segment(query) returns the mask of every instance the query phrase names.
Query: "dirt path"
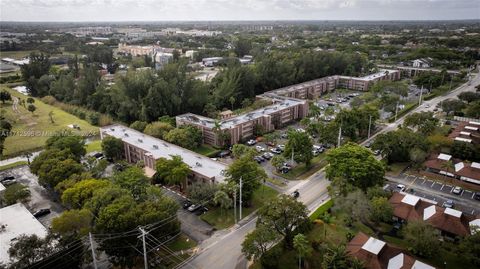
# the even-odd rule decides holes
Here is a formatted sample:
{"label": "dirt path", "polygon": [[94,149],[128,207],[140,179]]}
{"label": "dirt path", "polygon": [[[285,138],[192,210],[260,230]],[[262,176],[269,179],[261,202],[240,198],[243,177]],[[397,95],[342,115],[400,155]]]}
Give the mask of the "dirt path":
{"label": "dirt path", "polygon": [[17,97],[13,96],[12,97],[13,101],[12,108],[15,113],[20,113],[20,111],[18,109],[19,99]]}

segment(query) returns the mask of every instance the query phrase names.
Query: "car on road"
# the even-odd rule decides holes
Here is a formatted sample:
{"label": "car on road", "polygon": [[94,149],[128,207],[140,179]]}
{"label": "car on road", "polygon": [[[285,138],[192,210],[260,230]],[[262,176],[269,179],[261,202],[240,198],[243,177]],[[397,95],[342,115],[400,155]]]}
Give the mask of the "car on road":
{"label": "car on road", "polygon": [[265,148],[261,146],[257,146],[255,147],[258,152],[264,152],[265,150]]}
{"label": "car on road", "polygon": [[185,200],[182,204],[183,209],[187,209],[193,204],[190,200],[186,199],[188,200]]}
{"label": "car on road", "polygon": [[452,208],[454,207],[454,203],[453,200],[448,200],[444,202],[442,206],[446,208]]}
{"label": "car on road", "polygon": [[454,194],[459,195],[463,192],[463,189],[461,187],[457,186],[452,190],[453,195]]}
{"label": "car on road", "polygon": [[256,140],[251,139],[247,141],[247,145],[252,146],[256,144],[257,143]]}
{"label": "car on road", "polygon": [[9,180],[13,180],[16,178],[13,176],[8,176],[4,177],[4,178],[0,180],[0,182],[3,182]]}
{"label": "car on road", "polygon": [[300,195],[299,190],[298,189],[294,191],[291,195],[293,198],[297,199]]}
{"label": "car on road", "polygon": [[191,204],[193,205],[189,206],[187,210],[190,212],[194,212],[202,207],[202,206],[201,204],[195,205],[197,204]]}
{"label": "car on road", "polygon": [[37,211],[34,213],[33,214],[34,217],[37,218],[47,215],[51,213],[51,210],[47,208],[45,209],[41,209]]}
{"label": "car on road", "polygon": [[406,186],[402,184],[398,184],[396,187],[396,190],[399,192],[405,191],[406,187]]}

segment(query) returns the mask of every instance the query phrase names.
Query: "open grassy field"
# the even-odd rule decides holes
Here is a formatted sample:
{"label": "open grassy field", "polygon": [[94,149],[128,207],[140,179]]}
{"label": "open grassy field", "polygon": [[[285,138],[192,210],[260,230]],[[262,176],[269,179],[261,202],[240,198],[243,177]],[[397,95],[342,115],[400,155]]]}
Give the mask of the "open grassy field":
{"label": "open grassy field", "polygon": [[87,153],[94,152],[100,152],[102,151],[101,142],[103,141],[99,140],[94,140],[87,144],[86,145],[86,149]]}
{"label": "open grassy field", "polygon": [[31,51],[25,50],[27,51],[0,51],[0,58],[8,58],[21,59],[29,55],[32,51]]}
{"label": "open grassy field", "polygon": [[195,152],[208,157],[215,157],[222,151],[220,150],[215,148],[209,145],[203,144],[198,147],[198,148],[194,150]]}
{"label": "open grassy field", "polygon": [[[74,130],[75,133],[86,136],[98,133],[98,128],[93,126],[87,122],[60,109],[46,104],[35,97],[36,112],[32,113],[21,105],[17,106],[18,110],[16,113],[13,109],[13,102],[8,102],[4,104],[0,103],[0,111],[13,126],[12,133],[5,141],[5,148],[3,154],[5,158],[19,155],[24,152],[37,150],[43,147],[47,139],[57,131],[68,129],[74,131],[67,125],[74,124],[79,126],[81,130]],[[26,99],[28,97],[2,85],[0,90],[7,90],[12,96],[12,98]],[[49,113],[53,111],[53,116],[54,123],[51,122]]]}
{"label": "open grassy field", "polygon": [[28,164],[27,161],[17,161],[19,162],[15,162],[7,165],[1,166],[0,167],[0,171],[4,171],[7,170],[20,166],[26,165]]}
{"label": "open grassy field", "polygon": [[[201,216],[201,219],[205,221],[213,226],[218,230],[228,228],[234,224],[234,213],[233,208],[227,210],[223,210],[219,208],[215,207],[216,208],[209,208],[209,211]],[[278,194],[275,190],[268,187],[263,184],[259,189],[254,192],[252,202],[252,206],[248,207],[244,207],[242,212],[243,218],[261,207],[266,204]]]}

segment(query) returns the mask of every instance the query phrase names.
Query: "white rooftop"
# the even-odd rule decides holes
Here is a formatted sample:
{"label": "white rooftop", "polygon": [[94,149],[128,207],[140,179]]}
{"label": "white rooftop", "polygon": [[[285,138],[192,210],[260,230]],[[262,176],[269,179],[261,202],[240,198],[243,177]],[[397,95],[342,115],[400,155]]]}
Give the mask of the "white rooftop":
{"label": "white rooftop", "polygon": [[114,125],[106,126],[101,128],[101,132],[120,139],[127,143],[142,149],[152,154],[154,159],[165,158],[170,159],[172,155],[179,155],[183,160],[183,162],[190,166],[191,170],[208,178],[213,178],[220,183],[225,180],[224,171],[228,168],[223,164],[209,158],[173,144],[167,142],[142,133],[133,129],[117,124]]}
{"label": "white rooftop", "polygon": [[6,189],[4,185],[1,183],[0,184],[0,192],[4,191]]}
{"label": "white rooftop", "polygon": [[462,212],[454,209],[448,208],[446,208],[444,212],[445,214],[450,215],[455,217],[460,218],[462,214]]}
{"label": "white rooftop", "polygon": [[23,204],[17,203],[0,209],[0,230],[0,262],[5,263],[9,262],[8,250],[13,240],[23,234],[28,235],[36,234],[38,236],[42,238],[47,235],[47,230],[26,208]]}
{"label": "white rooftop", "polygon": [[459,141],[469,143],[473,142],[472,141],[471,139],[468,139],[460,137],[455,137],[454,139],[455,141]]}
{"label": "white rooftop", "polygon": [[476,162],[472,162],[471,165],[472,168],[480,169],[480,163]]}
{"label": "white rooftop", "polygon": [[469,221],[469,225],[471,232],[472,235],[475,234],[480,231],[480,219],[476,219],[474,220],[470,222]]}
{"label": "white rooftop", "polygon": [[469,136],[472,134],[470,132],[462,131],[459,133],[462,135]]}
{"label": "white rooftop", "polygon": [[468,126],[463,127],[468,130],[477,131],[478,131],[478,127]]}
{"label": "white rooftop", "polygon": [[404,255],[405,254],[401,253],[396,256],[390,259],[388,263],[387,269],[400,269],[403,267],[404,261]]}
{"label": "white rooftop", "polygon": [[475,126],[480,126],[480,122],[470,121],[469,120],[468,124],[477,125]]}
{"label": "white rooftop", "polygon": [[423,216],[423,220],[426,220],[433,216],[436,212],[436,208],[435,205],[431,205],[433,206],[430,206],[424,209]]}
{"label": "white rooftop", "polygon": [[456,163],[454,166],[455,170],[455,172],[457,172],[464,168],[464,163],[462,162],[458,162],[460,163]]}
{"label": "white rooftop", "polygon": [[437,158],[441,160],[449,161],[452,157],[452,156],[447,154],[441,153],[440,153]]}
{"label": "white rooftop", "polygon": [[401,202],[408,204],[412,206],[415,206],[418,202],[421,199],[418,197],[413,195],[407,194],[406,194],[402,200]]}
{"label": "white rooftop", "polygon": [[378,254],[386,244],[385,242],[375,238],[371,237],[367,240],[367,242],[361,248],[373,254],[378,255]]}
{"label": "white rooftop", "polygon": [[424,263],[417,260],[416,260],[411,268],[414,269],[435,269],[435,267],[429,265]]}

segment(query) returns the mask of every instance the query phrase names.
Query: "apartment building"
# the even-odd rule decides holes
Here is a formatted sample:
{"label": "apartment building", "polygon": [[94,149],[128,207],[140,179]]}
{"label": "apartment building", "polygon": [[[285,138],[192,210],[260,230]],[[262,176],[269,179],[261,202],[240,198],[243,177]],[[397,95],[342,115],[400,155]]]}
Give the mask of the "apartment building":
{"label": "apartment building", "polygon": [[[229,143],[234,144],[254,136],[254,131],[257,125],[261,126],[266,133],[283,127],[290,122],[304,118],[308,115],[308,104],[307,99],[314,99],[319,97],[326,92],[332,91],[337,88],[344,88],[365,91],[374,83],[381,80],[395,80],[400,79],[400,72],[396,70],[381,70],[380,72],[359,78],[346,76],[330,76],[270,91],[258,96],[257,99],[263,99],[271,101],[271,105],[249,112],[239,115],[234,115],[230,112],[221,114],[221,120],[216,120],[202,116],[189,113],[177,116],[176,119],[177,126],[188,124],[197,127],[203,132],[204,143],[216,146],[221,146],[227,141],[222,141],[221,137],[229,137]],[[226,135],[220,136],[221,132]]]}
{"label": "apartment building", "polygon": [[173,156],[177,155],[181,157],[183,161],[190,167],[192,174],[189,176],[187,184],[195,182],[212,183],[220,183],[225,181],[224,171],[228,168],[223,164],[209,158],[178,146],[142,133],[133,129],[117,124],[100,128],[100,134],[102,139],[107,136],[112,136],[122,140],[124,144],[124,157],[130,163],[136,163],[140,161],[144,162],[147,175],[153,175],[155,171],[156,160],[160,158],[165,158],[169,159]]}

